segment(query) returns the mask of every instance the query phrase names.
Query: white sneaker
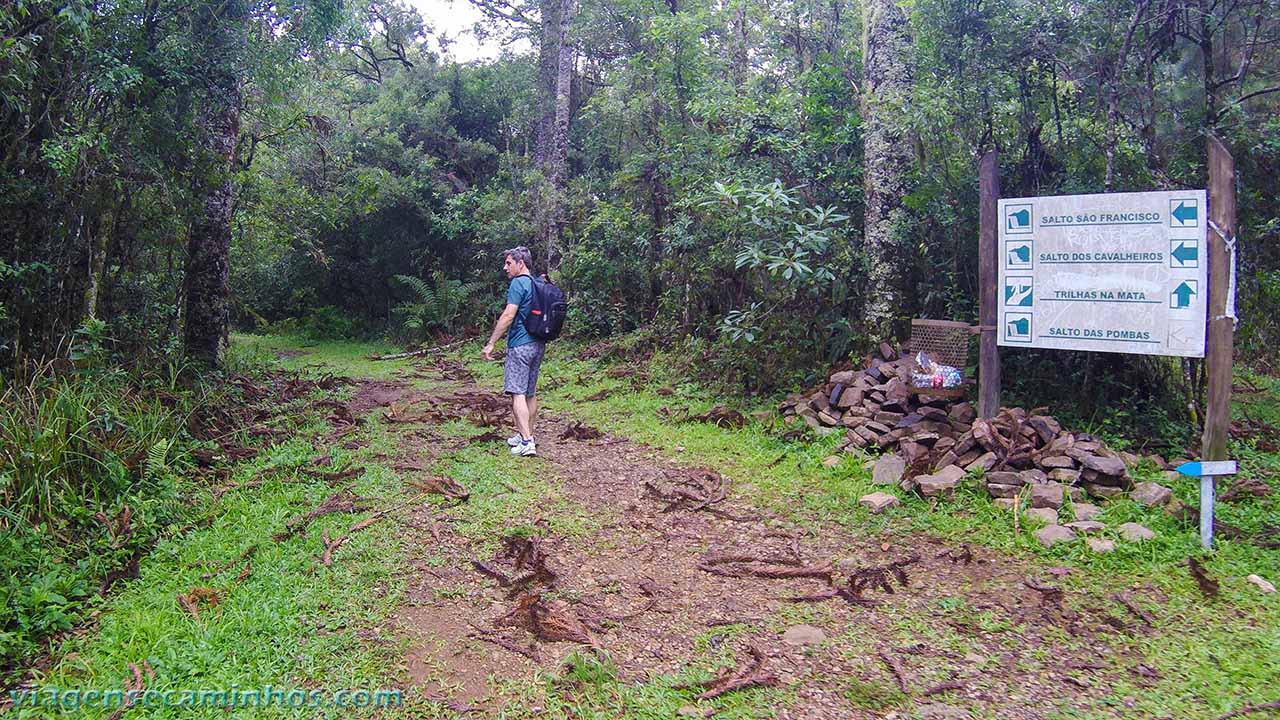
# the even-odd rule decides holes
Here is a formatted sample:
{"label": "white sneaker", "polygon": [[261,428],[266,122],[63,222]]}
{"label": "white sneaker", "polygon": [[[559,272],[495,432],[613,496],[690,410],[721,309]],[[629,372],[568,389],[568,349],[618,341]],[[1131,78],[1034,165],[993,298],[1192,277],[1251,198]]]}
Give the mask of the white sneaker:
{"label": "white sneaker", "polygon": [[506,440],[507,444],[511,447],[515,447],[519,445],[523,442],[522,436],[517,432]]}
{"label": "white sneaker", "polygon": [[519,456],[535,456],[537,455],[535,442],[532,439],[528,441],[523,441],[510,449],[511,454]]}

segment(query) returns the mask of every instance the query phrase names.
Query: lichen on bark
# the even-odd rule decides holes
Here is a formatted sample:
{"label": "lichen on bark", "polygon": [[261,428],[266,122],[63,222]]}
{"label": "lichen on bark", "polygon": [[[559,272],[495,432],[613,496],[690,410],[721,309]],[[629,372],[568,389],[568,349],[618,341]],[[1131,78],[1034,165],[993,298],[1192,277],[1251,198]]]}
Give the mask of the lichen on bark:
{"label": "lichen on bark", "polygon": [[878,342],[900,335],[912,310],[911,283],[914,249],[909,233],[909,212],[903,201],[910,192],[914,159],[907,111],[913,82],[912,45],[906,16],[894,0],[867,0],[864,9],[864,73],[862,103],[865,127],[864,142],[864,190],[865,196],[864,249],[869,261],[864,308],[864,328],[871,341]]}

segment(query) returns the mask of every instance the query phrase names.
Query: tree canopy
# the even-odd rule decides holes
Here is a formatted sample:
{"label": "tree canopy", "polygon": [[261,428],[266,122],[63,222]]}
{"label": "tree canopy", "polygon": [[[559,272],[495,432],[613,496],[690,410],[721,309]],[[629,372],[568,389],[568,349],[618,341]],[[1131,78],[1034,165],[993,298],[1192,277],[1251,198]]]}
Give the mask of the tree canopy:
{"label": "tree canopy", "polygon": [[[216,363],[215,344],[230,326],[291,328],[332,335],[387,334],[407,340],[460,331],[492,312],[502,248],[527,243],[573,297],[570,326],[577,335],[602,336],[644,328],[705,358],[709,370],[750,390],[774,387],[876,341],[911,316],[976,320],[977,158],[997,149],[1005,196],[1204,187],[1206,135],[1221,136],[1237,158],[1241,236],[1239,299],[1243,348],[1263,358],[1280,338],[1280,202],[1275,181],[1280,155],[1280,7],[1276,0],[1095,0],[1073,3],[863,0],[473,1],[485,14],[490,36],[527,36],[531,50],[484,62],[457,63],[430,50],[432,31],[415,8],[392,0],[343,5],[320,0],[299,4],[38,1],[9,4],[0,16],[0,133],[5,149],[0,208],[8,241],[0,247],[0,339],[6,364],[65,352],[64,338],[90,320],[103,323],[123,359],[187,354]],[[1006,362],[1121,376],[1140,365],[1124,358],[1032,354]],[[448,311],[410,309],[436,296],[450,298]],[[1176,383],[1196,374],[1195,362],[1167,368]]]}

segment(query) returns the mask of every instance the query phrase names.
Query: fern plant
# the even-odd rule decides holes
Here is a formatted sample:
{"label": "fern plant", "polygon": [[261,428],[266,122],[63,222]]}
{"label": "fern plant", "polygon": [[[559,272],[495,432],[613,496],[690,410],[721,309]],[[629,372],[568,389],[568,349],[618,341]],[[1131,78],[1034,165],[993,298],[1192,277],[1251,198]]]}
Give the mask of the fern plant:
{"label": "fern plant", "polygon": [[441,331],[447,334],[453,334],[458,327],[468,304],[479,287],[478,283],[465,283],[459,280],[446,277],[443,272],[438,270],[432,273],[431,283],[413,276],[396,275],[395,279],[410,288],[414,294],[413,300],[393,308],[393,313],[399,317],[404,333],[410,341],[420,342],[426,339],[431,331]]}

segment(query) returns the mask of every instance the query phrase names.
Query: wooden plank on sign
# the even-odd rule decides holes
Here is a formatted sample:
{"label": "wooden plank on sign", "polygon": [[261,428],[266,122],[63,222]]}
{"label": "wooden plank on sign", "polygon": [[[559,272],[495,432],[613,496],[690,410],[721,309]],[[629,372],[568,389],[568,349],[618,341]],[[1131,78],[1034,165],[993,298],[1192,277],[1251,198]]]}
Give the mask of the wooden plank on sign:
{"label": "wooden plank on sign", "polygon": [[993,418],[1000,406],[1000,370],[996,330],[997,321],[998,245],[997,207],[999,198],[998,154],[992,150],[984,154],[979,163],[980,202],[979,255],[979,295],[980,299],[979,322],[981,327],[979,353],[979,390],[978,415],[982,418]]}
{"label": "wooden plank on sign", "polygon": [[1207,406],[1202,441],[1202,458],[1206,460],[1227,460],[1227,438],[1230,419],[1230,401],[1232,382],[1234,320],[1228,316],[1226,307],[1231,268],[1231,258],[1224,238],[1214,229],[1213,224],[1230,238],[1236,234],[1236,209],[1234,161],[1228,150],[1216,136],[1210,135],[1208,141],[1209,185],[1209,217],[1212,223],[1208,232],[1209,288],[1208,323],[1206,337]]}

